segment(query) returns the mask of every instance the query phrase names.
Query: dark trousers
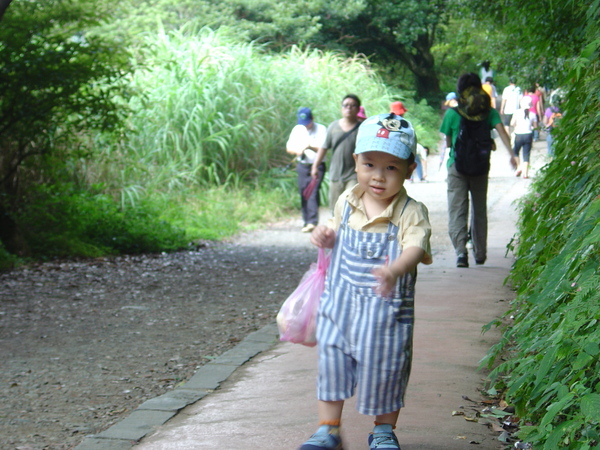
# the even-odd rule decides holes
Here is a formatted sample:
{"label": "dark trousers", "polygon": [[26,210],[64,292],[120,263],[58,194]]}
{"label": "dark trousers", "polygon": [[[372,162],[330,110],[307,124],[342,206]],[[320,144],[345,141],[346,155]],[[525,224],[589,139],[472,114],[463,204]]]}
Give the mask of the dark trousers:
{"label": "dark trousers", "polygon": [[325,163],[321,163],[319,166],[319,173],[318,182],[316,187],[309,198],[305,199],[302,194],[304,190],[308,185],[312,179],[311,172],[312,165],[306,164],[298,163],[296,169],[298,176],[298,186],[301,199],[302,218],[305,225],[310,224],[317,225],[319,221],[319,214],[320,198],[319,194],[320,188],[326,169]]}
{"label": "dark trousers", "polygon": [[523,150],[522,162],[530,162],[530,152],[532,147],[533,141],[533,133],[529,133],[527,134],[515,134],[515,138],[513,150],[517,157],[520,157],[520,153],[521,147]]}

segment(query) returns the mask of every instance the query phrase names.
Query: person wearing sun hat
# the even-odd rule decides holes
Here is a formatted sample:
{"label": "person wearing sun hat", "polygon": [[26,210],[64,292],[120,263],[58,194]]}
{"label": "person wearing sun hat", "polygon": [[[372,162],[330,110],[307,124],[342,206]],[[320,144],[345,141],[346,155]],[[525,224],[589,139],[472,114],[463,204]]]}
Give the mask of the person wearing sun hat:
{"label": "person wearing sun hat", "polygon": [[357,391],[356,407],[360,414],[375,415],[375,428],[366,438],[370,449],[400,449],[398,440],[393,431],[402,407],[411,367],[414,314],[414,292],[417,265],[432,263],[430,244],[431,228],[426,207],[408,196],[403,184],[415,168],[416,136],[410,122],[393,113],[370,116],[359,127],[354,155],[358,184],[343,193],[335,205],[334,216],[327,225],[317,225],[311,236],[311,243],[320,248],[334,248],[317,317],[318,365],[318,397],[319,427],[316,433],[301,446],[299,450],[332,449],[341,448],[340,423],[344,401]]}
{"label": "person wearing sun hat", "polygon": [[359,109],[359,111],[357,115],[357,118],[359,122],[362,122],[367,118],[366,113],[364,106],[360,106]]}
{"label": "person wearing sun hat", "polygon": [[397,101],[390,104],[390,112],[400,116],[404,116],[407,111],[408,113],[408,111],[401,101]]}
{"label": "person wearing sun hat", "polygon": [[[301,207],[303,222],[302,232],[308,233],[312,231],[319,222],[320,188],[326,169],[324,161],[318,165],[318,177],[313,179],[311,174],[312,166],[316,158],[316,153],[325,141],[327,129],[324,125],[314,122],[312,110],[307,107],[300,107],[297,112],[297,124],[292,130],[286,145],[286,151],[291,154],[296,155],[296,169],[298,176],[298,187],[301,199]],[[312,182],[312,189],[307,189]]]}

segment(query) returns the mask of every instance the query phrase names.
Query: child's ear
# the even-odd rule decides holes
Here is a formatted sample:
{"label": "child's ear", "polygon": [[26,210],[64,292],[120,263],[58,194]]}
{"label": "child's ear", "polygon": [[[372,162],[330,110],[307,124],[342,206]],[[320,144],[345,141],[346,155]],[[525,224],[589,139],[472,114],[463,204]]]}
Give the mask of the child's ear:
{"label": "child's ear", "polygon": [[353,153],[353,157],[355,162],[355,172],[357,172],[358,156],[356,153]]}
{"label": "child's ear", "polygon": [[413,172],[416,168],[418,163],[414,162],[408,166],[407,172],[406,179],[410,179]]}

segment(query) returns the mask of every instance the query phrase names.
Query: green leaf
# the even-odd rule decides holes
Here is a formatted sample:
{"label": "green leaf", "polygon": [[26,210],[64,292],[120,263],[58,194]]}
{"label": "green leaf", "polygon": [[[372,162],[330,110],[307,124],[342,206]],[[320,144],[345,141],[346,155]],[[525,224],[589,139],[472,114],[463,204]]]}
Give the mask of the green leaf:
{"label": "green leaf", "polygon": [[574,396],[572,393],[568,393],[568,394],[558,401],[550,405],[540,424],[540,428],[543,428],[554,421],[557,415],[563,411],[563,409],[574,401]]}
{"label": "green leaf", "polygon": [[597,356],[600,352],[600,346],[598,343],[594,342],[589,342],[584,346],[584,350],[588,355],[593,356]]}
{"label": "green leaf", "polygon": [[581,400],[581,410],[584,415],[588,420],[596,422],[600,422],[600,394],[590,393],[584,396]]}

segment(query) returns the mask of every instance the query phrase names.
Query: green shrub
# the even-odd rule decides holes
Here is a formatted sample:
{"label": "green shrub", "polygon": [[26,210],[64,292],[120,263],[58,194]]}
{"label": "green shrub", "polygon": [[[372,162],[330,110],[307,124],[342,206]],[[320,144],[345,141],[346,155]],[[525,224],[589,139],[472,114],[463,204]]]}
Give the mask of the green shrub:
{"label": "green shrub", "polygon": [[137,253],[152,252],[182,248],[187,244],[185,233],[161,219],[161,209],[150,201],[142,201],[133,206],[124,208],[109,197],[102,194],[94,194],[67,186],[60,188],[56,186],[42,186],[30,197],[31,201],[22,207],[17,217],[17,221],[31,252],[32,256],[45,258],[75,256],[92,257],[108,254]]}
{"label": "green shrub", "polygon": [[484,363],[490,365],[501,357],[504,361],[490,375],[505,389],[506,401],[513,404],[524,425],[518,435],[539,450],[574,449],[597,449],[600,445],[600,161],[600,99],[597,94],[600,90],[600,39],[595,28],[596,38],[574,63],[569,78],[572,86],[563,105],[564,117],[554,132],[557,143],[555,160],[546,166],[529,195],[522,201],[518,233],[512,245],[517,257],[510,278],[519,295],[506,315],[515,319],[506,330],[500,343],[491,349]]}
{"label": "green shrub", "polygon": [[1,241],[0,243],[0,271],[5,271],[14,268],[18,264],[19,260],[15,255],[13,255],[6,250]]}

